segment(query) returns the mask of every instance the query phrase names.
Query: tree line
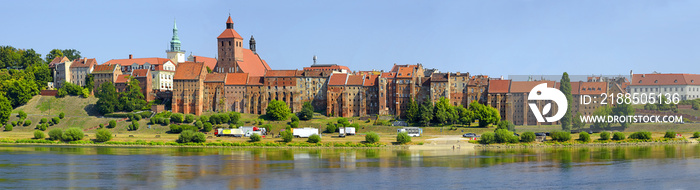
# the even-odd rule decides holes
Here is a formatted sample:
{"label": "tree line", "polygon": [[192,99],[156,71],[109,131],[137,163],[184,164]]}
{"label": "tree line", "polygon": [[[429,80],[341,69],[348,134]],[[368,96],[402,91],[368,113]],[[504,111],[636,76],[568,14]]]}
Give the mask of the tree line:
{"label": "tree line", "polygon": [[495,125],[499,123],[501,119],[500,114],[498,110],[490,106],[481,104],[475,101],[471,102],[467,108],[460,106],[453,106],[449,104],[449,100],[442,96],[434,105],[429,99],[424,101],[420,104],[412,99],[410,99],[406,109],[404,118],[410,123],[419,124],[423,126],[428,126],[432,124],[444,125],[449,124],[460,124],[470,126],[474,121],[478,121],[478,127],[487,127],[492,124]]}

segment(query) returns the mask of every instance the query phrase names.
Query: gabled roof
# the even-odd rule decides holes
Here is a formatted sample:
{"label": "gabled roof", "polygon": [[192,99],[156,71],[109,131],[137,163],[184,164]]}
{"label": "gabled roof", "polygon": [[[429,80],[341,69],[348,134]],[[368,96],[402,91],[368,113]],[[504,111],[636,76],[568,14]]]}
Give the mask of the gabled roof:
{"label": "gabled roof", "polygon": [[396,74],[395,72],[384,72],[386,73],[381,73],[381,78],[393,78],[397,75]]}
{"label": "gabled roof", "polygon": [[128,82],[131,75],[127,74],[121,74],[123,75],[119,75],[116,80],[115,83],[115,84],[118,83],[126,83]]}
{"label": "gabled roof", "polygon": [[392,68],[391,72],[398,72],[399,70],[399,68],[410,68],[410,70],[414,70],[412,69],[417,68],[417,65],[410,65],[406,64],[408,65],[394,65]]}
{"label": "gabled roof", "polygon": [[605,82],[584,82],[581,81],[577,82],[571,82],[571,91],[572,95],[599,95],[603,93],[607,93],[607,83]]}
{"label": "gabled roof", "polygon": [[510,93],[529,93],[535,86],[543,83],[547,83],[547,87],[554,88],[555,86],[555,81],[512,81],[510,87]]}
{"label": "gabled roof", "polygon": [[309,67],[304,67],[303,70],[345,70],[350,71],[350,69],[346,66],[339,65],[335,64],[327,64],[323,65],[319,64],[317,65],[312,65]]}
{"label": "gabled roof", "polygon": [[632,80],[629,85],[631,86],[650,85],[654,86],[657,85],[700,85],[700,75],[694,74],[633,74]]}
{"label": "gabled roof", "polygon": [[489,83],[488,89],[488,93],[508,93],[510,88],[511,80],[490,80]]}
{"label": "gabled roof", "polygon": [[334,74],[329,78],[328,85],[331,86],[344,86],[346,83],[348,76],[348,74]]}
{"label": "gabled roof", "polygon": [[160,65],[172,60],[165,58],[157,58],[153,57],[155,58],[142,58],[122,59],[113,59],[106,62],[101,65],[113,64],[117,64],[123,66],[130,66],[134,64],[141,65],[145,65],[143,64],[148,63],[151,65]]}
{"label": "gabled roof", "polygon": [[225,82],[227,74],[225,73],[210,73],[208,74],[207,74],[204,81],[207,82]]}
{"label": "gabled roof", "polygon": [[246,85],[249,78],[248,75],[248,73],[227,73],[225,84],[226,85]]}
{"label": "gabled roof", "polygon": [[364,86],[376,86],[377,82],[379,76],[377,75],[364,75]]}
{"label": "gabled roof", "polygon": [[62,56],[60,57],[56,57],[49,63],[49,67],[52,68],[54,68],[56,64],[63,63],[70,61],[66,56]]}
{"label": "gabled roof", "polygon": [[199,56],[193,55],[192,58],[193,59],[188,61],[204,63],[205,67],[209,67],[212,71],[215,68],[217,61],[215,58],[206,57],[202,56]]}
{"label": "gabled roof", "polygon": [[132,71],[133,78],[134,77],[138,78],[143,77],[149,77],[150,70],[148,69],[136,69]]}
{"label": "gabled roof", "polygon": [[448,82],[450,74],[448,73],[432,73],[431,77],[430,75],[431,82]]}
{"label": "gabled roof", "polygon": [[248,81],[248,85],[254,85],[259,86],[263,85],[263,78],[259,76],[249,76]]}
{"label": "gabled roof", "polygon": [[98,64],[95,58],[87,59],[89,58],[80,58],[75,60],[74,60],[70,67],[71,68],[78,68],[91,67]]}
{"label": "gabled roof", "polygon": [[185,80],[198,79],[202,76],[200,76],[201,72],[204,67],[203,63],[185,62],[178,64],[173,79],[178,80],[176,79]]}
{"label": "gabled roof", "polygon": [[347,80],[346,85],[359,86],[363,86],[363,76],[361,75],[349,75]]}
{"label": "gabled roof", "polygon": [[268,77],[294,77],[301,76],[303,72],[304,71],[296,70],[270,70],[263,76]]}
{"label": "gabled roof", "polygon": [[414,76],[412,76],[414,69],[413,71],[413,67],[400,67],[398,70],[396,77],[399,78],[410,78]]}
{"label": "gabled roof", "polygon": [[240,67],[241,71],[245,73],[249,73],[252,76],[264,76],[267,70],[271,70],[269,66],[265,61],[260,58],[258,54],[255,53],[248,49],[242,49],[243,55],[243,60],[241,61],[237,61],[239,67]]}
{"label": "gabled roof", "polygon": [[486,85],[487,84],[489,80],[488,76],[484,75],[479,75],[475,76],[472,76],[470,80],[469,80],[467,85],[472,86],[482,85]]}
{"label": "gabled roof", "polygon": [[116,69],[117,65],[96,65],[93,70],[92,73],[114,73],[115,69]]}

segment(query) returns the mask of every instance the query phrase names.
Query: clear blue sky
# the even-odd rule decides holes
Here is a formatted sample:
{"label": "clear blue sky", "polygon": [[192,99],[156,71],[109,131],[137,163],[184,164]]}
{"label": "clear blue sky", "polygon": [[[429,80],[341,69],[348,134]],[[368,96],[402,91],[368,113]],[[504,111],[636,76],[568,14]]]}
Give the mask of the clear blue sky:
{"label": "clear blue sky", "polygon": [[117,58],[127,58],[129,53],[139,57],[163,57],[171,39],[173,19],[177,19],[182,48],[197,55],[216,57],[216,37],[224,30],[226,19],[230,11],[237,32],[247,40],[253,34],[257,42],[257,52],[275,69],[299,69],[312,63],[312,56],[317,54],[320,63],[331,63],[349,66],[353,70],[389,70],[393,64],[409,64],[422,63],[425,67],[454,72],[458,71],[490,75],[494,77],[523,74],[560,74],[565,71],[571,74],[619,74],[659,72],[668,73],[700,73],[700,1],[430,1],[301,1],[6,1],[0,8],[0,45],[9,45],[19,48],[33,48],[43,55],[55,48],[63,49],[72,48],[81,51],[83,56],[96,58],[101,63]]}

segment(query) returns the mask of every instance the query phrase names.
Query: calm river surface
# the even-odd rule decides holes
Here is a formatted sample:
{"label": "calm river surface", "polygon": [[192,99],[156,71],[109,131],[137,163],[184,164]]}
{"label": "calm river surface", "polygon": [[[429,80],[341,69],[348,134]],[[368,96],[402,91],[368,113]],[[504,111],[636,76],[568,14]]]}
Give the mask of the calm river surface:
{"label": "calm river surface", "polygon": [[700,144],[627,147],[558,148],[489,151],[420,151],[364,149],[356,150],[334,149],[241,149],[219,148],[159,148],[48,146],[0,145],[0,189],[24,189],[67,188],[76,187],[82,189],[303,189],[472,189],[480,188],[493,189],[697,189],[700,183]]}

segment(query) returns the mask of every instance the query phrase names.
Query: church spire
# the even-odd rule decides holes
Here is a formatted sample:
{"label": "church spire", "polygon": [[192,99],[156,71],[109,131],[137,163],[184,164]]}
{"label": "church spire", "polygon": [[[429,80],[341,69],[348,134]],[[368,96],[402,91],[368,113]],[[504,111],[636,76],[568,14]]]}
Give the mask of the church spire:
{"label": "church spire", "polygon": [[170,51],[175,52],[180,52],[181,50],[181,43],[178,36],[178,31],[176,23],[176,19],[174,22],[173,30],[173,34],[172,38],[170,42]]}

